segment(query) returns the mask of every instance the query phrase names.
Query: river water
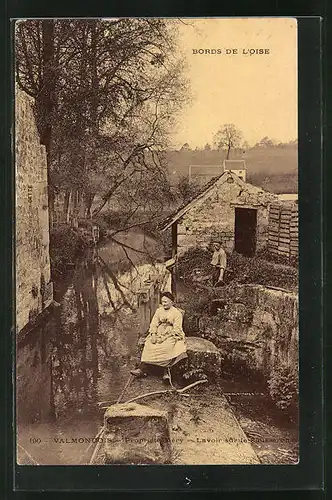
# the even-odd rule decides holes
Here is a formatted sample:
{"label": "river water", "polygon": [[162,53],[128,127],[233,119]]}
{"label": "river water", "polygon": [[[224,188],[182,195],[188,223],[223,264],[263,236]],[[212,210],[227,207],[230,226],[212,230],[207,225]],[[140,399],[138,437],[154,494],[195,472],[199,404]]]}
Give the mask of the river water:
{"label": "river water", "polygon": [[[87,464],[91,455],[91,440],[98,433],[103,421],[103,411],[97,403],[103,401],[116,402],[134,364],[139,333],[139,317],[137,305],[137,294],[146,281],[162,272],[163,248],[159,242],[139,231],[116,234],[113,240],[101,244],[98,249],[89,250],[84,258],[77,262],[74,269],[64,278],[55,282],[55,299],[58,303],[49,320],[19,341],[17,346],[16,369],[17,458],[19,464]],[[269,420],[269,411],[260,394],[255,398],[248,398],[248,386],[221,380],[221,387],[232,406],[242,427],[247,434],[261,433],[270,436],[270,445],[262,447],[261,454],[268,454],[267,463],[296,463],[296,433],[293,427]]]}
{"label": "river water", "polygon": [[[51,318],[19,342],[17,348],[16,377],[18,437],[17,442],[19,463],[39,463],[44,464],[79,463],[85,458],[81,455],[87,447],[87,438],[95,436],[102,421],[103,413],[97,405],[98,400],[116,401],[133,365],[139,332],[139,319],[137,305],[137,294],[146,280],[159,273],[163,259],[163,248],[156,240],[137,231],[117,234],[113,240],[100,245],[98,249],[89,250],[84,259],[80,260],[66,278],[55,283],[55,300],[60,304],[54,310]],[[74,441],[71,447],[67,440]]]}

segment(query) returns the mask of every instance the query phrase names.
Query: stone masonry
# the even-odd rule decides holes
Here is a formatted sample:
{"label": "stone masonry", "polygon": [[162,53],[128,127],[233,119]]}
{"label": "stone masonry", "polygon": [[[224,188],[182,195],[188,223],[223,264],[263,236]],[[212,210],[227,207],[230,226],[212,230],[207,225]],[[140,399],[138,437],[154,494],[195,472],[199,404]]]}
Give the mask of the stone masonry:
{"label": "stone masonry", "polygon": [[31,99],[23,92],[16,89],[15,110],[15,144],[16,186],[16,319],[17,331],[20,331],[23,327],[36,318],[52,299],[52,287],[50,280],[49,233],[47,180],[47,168],[45,147],[41,145],[34,117]]}
{"label": "stone masonry", "polygon": [[299,327],[298,322],[298,294],[279,289],[268,288],[260,285],[237,285],[216,289],[215,298],[212,303],[212,315],[200,317],[199,328],[203,337],[209,339],[219,348],[224,359],[224,366],[235,367],[259,374],[267,381],[278,367],[283,366],[295,368],[298,362]]}
{"label": "stone masonry", "polygon": [[226,251],[231,253],[234,249],[235,211],[235,207],[257,209],[257,250],[263,249],[267,246],[268,238],[269,204],[276,198],[276,196],[250,184],[241,182],[241,186],[230,177],[225,182],[221,184],[217,181],[212,189],[191,208],[185,214],[178,222],[177,236],[178,250],[178,255],[182,254],[191,247],[196,246],[207,247],[213,237],[217,237],[221,242]]}

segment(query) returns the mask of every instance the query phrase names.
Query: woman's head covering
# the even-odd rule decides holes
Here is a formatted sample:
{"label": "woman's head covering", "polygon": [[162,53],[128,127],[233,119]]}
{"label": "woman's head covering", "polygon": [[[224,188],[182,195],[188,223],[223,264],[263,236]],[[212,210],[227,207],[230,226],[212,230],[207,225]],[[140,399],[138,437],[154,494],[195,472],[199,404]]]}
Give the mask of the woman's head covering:
{"label": "woman's head covering", "polygon": [[166,297],[169,298],[173,303],[175,299],[174,298],[173,294],[169,292],[163,292],[161,295],[161,299],[162,297]]}

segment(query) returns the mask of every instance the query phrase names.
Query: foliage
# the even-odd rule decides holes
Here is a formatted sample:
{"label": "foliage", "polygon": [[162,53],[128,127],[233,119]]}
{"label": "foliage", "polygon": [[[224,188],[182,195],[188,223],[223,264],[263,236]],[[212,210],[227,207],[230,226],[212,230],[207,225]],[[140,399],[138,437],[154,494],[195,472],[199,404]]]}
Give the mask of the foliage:
{"label": "foliage", "polygon": [[[267,253],[259,254],[253,257],[246,257],[233,251],[233,253],[227,257],[227,266],[224,277],[225,284],[235,283],[242,284],[248,283],[259,284],[266,286],[272,286],[296,291],[298,286],[298,269],[294,266],[281,264],[271,260],[271,256]],[[188,250],[184,255],[180,257],[177,266],[177,270],[178,276],[184,280],[188,287],[196,283],[208,281],[209,278],[211,253],[204,249],[196,247]]]}
{"label": "foliage", "polygon": [[141,203],[151,205],[156,199],[158,207],[169,191],[164,158],[162,152],[166,148],[175,117],[187,99],[187,83],[182,74],[183,65],[175,45],[177,21],[169,19],[134,18],[130,19],[118,19],[26,20],[17,22],[15,39],[16,77],[18,86],[34,98],[37,121],[42,143],[46,145],[48,156],[49,186],[54,192],[64,190],[80,197],[83,217],[91,208],[93,199],[97,193],[101,195],[100,203],[94,210],[95,216],[107,202],[115,197],[134,214]]}
{"label": "foliage", "polygon": [[91,232],[90,232],[83,228],[79,229],[74,228],[69,225],[63,224],[53,228],[50,233],[50,251],[51,267],[53,271],[63,273],[66,269],[67,265],[75,261],[75,258],[85,250],[91,243]]}
{"label": "foliage", "polygon": [[180,199],[180,204],[184,204],[188,202],[199,192],[200,188],[199,184],[192,179],[190,179],[188,175],[187,175],[180,177],[180,178],[177,185],[177,194]]}
{"label": "foliage", "polygon": [[276,145],[275,141],[271,139],[266,136],[262,138],[260,142],[256,143],[255,147],[261,147],[266,148],[273,147]]}
{"label": "foliage", "polygon": [[242,132],[233,124],[225,124],[217,131],[214,137],[214,144],[217,149],[226,150],[227,152],[227,159],[229,159],[230,151],[240,147],[242,139]]}
{"label": "foliage", "polygon": [[276,366],[268,382],[269,391],[272,399],[280,410],[286,410],[291,413],[297,412],[298,408],[298,397],[299,393],[298,380],[298,374],[297,367],[289,367],[283,364]]}
{"label": "foliage", "polygon": [[272,286],[296,291],[298,286],[298,268],[288,265],[278,264],[270,260],[256,256],[250,258],[234,252],[228,259],[227,266],[224,279],[226,284],[231,283],[237,283],[242,284],[247,283],[260,284],[266,286]]}
{"label": "foliage", "polygon": [[191,414],[190,420],[196,425],[198,425],[201,421],[201,417],[199,408],[198,408],[194,406],[189,409],[190,416]]}
{"label": "foliage", "polygon": [[183,254],[179,258],[177,264],[177,275],[181,278],[185,280],[189,279],[190,281],[194,276],[193,272],[197,269],[207,272],[209,268],[209,264],[211,260],[211,253],[207,250],[200,247],[191,247]]}
{"label": "foliage", "polygon": [[202,367],[189,367],[189,369],[184,372],[183,377],[185,379],[190,382],[200,380],[205,380],[208,378]]}

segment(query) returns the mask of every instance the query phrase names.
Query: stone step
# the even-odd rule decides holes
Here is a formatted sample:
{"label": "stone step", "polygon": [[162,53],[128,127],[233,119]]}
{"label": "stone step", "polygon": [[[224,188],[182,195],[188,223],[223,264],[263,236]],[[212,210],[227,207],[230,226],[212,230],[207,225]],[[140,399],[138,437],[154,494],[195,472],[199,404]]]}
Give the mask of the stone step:
{"label": "stone step", "polygon": [[164,464],[170,462],[171,448],[169,429],[167,415],[165,411],[159,410],[148,406],[135,403],[126,403],[111,405],[106,411],[104,417],[105,436],[104,457],[105,464]]}
{"label": "stone step", "polygon": [[220,374],[222,360],[222,356],[219,350],[212,342],[200,337],[186,337],[187,357],[186,361],[174,366],[173,371],[175,379],[182,378],[186,378],[186,374],[192,373],[192,377],[189,375],[189,379],[196,379],[200,378],[200,375],[206,375],[208,379],[213,379]]}
{"label": "stone step", "polygon": [[[188,399],[173,393],[166,400],[161,396],[150,397],[145,401],[148,405],[130,403],[114,405],[105,412],[105,423],[106,431],[103,452],[104,458],[103,463],[140,464],[159,464],[172,463],[180,465],[230,465],[259,464],[260,462],[252,446],[241,427],[225,397],[216,388],[204,385],[200,390],[190,390]],[[172,407],[176,407],[175,415],[167,417],[167,410]]]}

